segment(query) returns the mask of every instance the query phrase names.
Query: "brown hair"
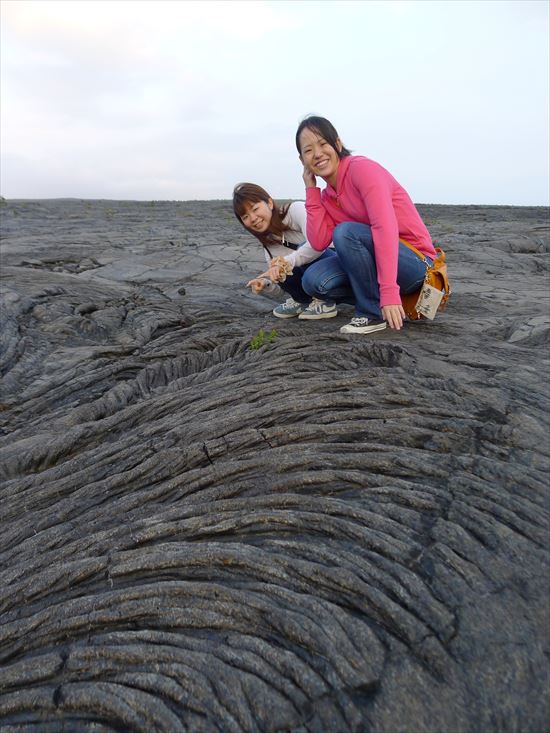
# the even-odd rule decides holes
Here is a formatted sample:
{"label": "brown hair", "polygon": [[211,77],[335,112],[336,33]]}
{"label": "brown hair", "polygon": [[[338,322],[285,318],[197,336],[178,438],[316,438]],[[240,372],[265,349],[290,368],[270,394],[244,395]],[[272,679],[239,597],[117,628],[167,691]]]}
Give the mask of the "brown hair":
{"label": "brown hair", "polygon": [[[245,183],[236,184],[233,193],[233,210],[237,218],[244,228],[257,238],[268,251],[268,244],[280,244],[280,238],[284,232],[291,228],[282,221],[289,210],[290,203],[279,207],[269,194],[261,186],[251,183]],[[262,233],[255,232],[244,225],[241,218],[246,212],[246,205],[250,203],[254,203],[262,201],[268,204],[270,200],[273,201],[272,219],[269,227],[267,231]]]}
{"label": "brown hair", "polygon": [[340,159],[351,155],[351,151],[342,145],[341,151],[339,150],[336,143],[339,138],[338,134],[335,128],[327,118],[311,115],[302,120],[297,130],[295,138],[296,146],[299,154],[301,157],[300,136],[301,132],[306,128],[316,133],[326,140],[335,151]]}

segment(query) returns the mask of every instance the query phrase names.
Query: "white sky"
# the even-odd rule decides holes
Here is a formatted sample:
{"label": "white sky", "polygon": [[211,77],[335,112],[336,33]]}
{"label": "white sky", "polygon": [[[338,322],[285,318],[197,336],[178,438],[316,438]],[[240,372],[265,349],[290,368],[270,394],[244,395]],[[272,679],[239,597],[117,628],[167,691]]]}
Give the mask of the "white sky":
{"label": "white sky", "polygon": [[416,202],[538,205],[549,204],[549,4],[547,0],[342,1],[316,0],[223,2],[176,0],[1,0],[1,102],[1,193],[5,198],[229,199],[236,181],[261,183],[275,198],[304,198],[301,169],[294,143],[295,129],[305,115],[315,113],[331,119],[347,148],[380,162],[402,183]]}

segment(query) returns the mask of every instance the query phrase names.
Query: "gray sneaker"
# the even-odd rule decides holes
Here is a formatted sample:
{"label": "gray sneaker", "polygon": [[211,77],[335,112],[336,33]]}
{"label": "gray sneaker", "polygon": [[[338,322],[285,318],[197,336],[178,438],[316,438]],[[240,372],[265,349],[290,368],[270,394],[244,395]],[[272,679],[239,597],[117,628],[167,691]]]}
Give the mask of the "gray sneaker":
{"label": "gray sneaker", "polygon": [[340,328],[340,332],[349,334],[354,333],[371,333],[376,331],[383,330],[387,327],[387,323],[385,320],[371,319],[364,317],[353,317],[350,323]]}
{"label": "gray sneaker", "polygon": [[273,309],[273,315],[279,318],[290,318],[298,316],[306,309],[306,305],[295,301],[294,299],[290,297],[283,303]]}
{"label": "gray sneaker", "polygon": [[327,318],[331,318],[337,316],[337,309],[335,304],[331,302],[327,303],[327,302],[319,299],[313,298],[311,302],[298,317],[300,319],[306,319],[310,320]]}

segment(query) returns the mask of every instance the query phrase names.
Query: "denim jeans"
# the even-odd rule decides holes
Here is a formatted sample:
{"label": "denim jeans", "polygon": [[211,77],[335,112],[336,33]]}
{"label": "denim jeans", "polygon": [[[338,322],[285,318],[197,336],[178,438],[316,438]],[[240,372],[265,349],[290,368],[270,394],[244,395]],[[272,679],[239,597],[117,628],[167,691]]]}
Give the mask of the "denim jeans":
{"label": "denim jeans", "polygon": [[[327,263],[331,263],[333,260],[337,261],[336,253],[332,250],[326,249],[319,258],[305,265],[301,266],[295,267],[291,275],[287,277],[285,281],[280,283],[280,287],[296,301],[305,304],[309,304],[315,293],[311,291],[311,286],[305,284],[316,281],[315,274],[320,266]],[[332,293],[327,291],[325,295],[321,296],[315,296],[328,301],[333,300]],[[342,272],[345,278],[345,273]]]}
{"label": "denim jeans", "polygon": [[[333,231],[333,241],[341,265],[347,274],[355,299],[357,316],[377,319],[381,319],[380,298],[374,249],[371,227],[365,224],[353,222],[345,222],[338,225]],[[425,279],[426,264],[404,244],[399,243],[397,281],[401,294],[407,294],[419,289]],[[432,260],[427,258],[430,265]]]}
{"label": "denim jeans", "polygon": [[302,280],[302,287],[310,296],[326,301],[332,301],[339,303],[355,304],[354,296],[349,279],[336,253],[332,250],[324,250],[331,256],[321,257],[309,267]]}

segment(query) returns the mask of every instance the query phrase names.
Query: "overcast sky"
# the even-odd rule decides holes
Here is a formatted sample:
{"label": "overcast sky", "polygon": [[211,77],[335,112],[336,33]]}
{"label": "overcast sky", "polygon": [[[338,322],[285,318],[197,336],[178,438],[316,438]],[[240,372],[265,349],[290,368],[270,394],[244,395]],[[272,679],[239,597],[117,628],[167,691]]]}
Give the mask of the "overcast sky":
{"label": "overcast sky", "polygon": [[236,181],[258,182],[279,198],[304,198],[301,170],[294,144],[295,129],[305,115],[315,113],[331,119],[348,149],[382,163],[418,202],[536,205],[549,204],[549,4],[548,0],[368,1],[217,1],[75,0],[2,0],[1,102],[1,193],[5,198],[229,199]]}

